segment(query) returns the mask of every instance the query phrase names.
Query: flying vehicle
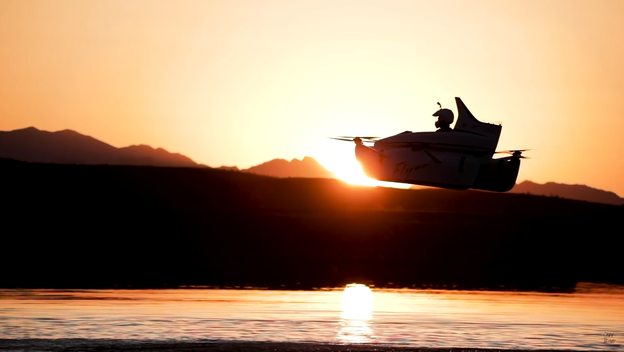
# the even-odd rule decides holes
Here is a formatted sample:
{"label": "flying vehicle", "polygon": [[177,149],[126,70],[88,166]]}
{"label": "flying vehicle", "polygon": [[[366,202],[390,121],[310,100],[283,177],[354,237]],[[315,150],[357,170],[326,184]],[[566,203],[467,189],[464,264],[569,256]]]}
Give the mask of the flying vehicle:
{"label": "flying vehicle", "polygon": [[[436,123],[437,131],[429,132],[416,132],[406,131],[386,138],[370,137],[357,137],[339,136],[331,139],[355,142],[355,156],[367,176],[377,180],[461,190],[474,189],[501,192],[509,191],[514,187],[520,166],[520,159],[525,158],[521,153],[529,149],[495,152],[502,129],[502,125],[486,123],[477,120],[460,98],[456,97],[458,116],[455,126],[450,128],[455,116],[451,110],[440,107],[433,115],[438,117]],[[493,158],[495,153],[509,153],[507,157]]]}

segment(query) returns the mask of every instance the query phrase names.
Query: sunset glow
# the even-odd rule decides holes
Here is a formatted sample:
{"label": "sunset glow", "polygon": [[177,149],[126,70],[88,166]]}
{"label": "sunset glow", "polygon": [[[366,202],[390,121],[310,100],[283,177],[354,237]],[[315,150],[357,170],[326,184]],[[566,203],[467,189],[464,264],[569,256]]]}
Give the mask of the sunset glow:
{"label": "sunset glow", "polygon": [[322,148],[320,148],[316,158],[325,168],[335,173],[337,178],[348,183],[356,185],[390,187],[407,189],[412,185],[406,184],[380,181],[367,177],[364,173],[359,162],[355,159],[354,146],[353,142],[348,142],[332,140],[328,140],[328,142],[323,143]]}
{"label": "sunset glow", "polygon": [[366,285],[360,284],[348,284],[343,292],[342,303],[342,317],[345,319],[349,319],[366,320],[371,318],[373,307],[372,292]]}
{"label": "sunset glow", "polygon": [[351,145],[326,139],[338,135],[370,135],[385,137],[405,131],[432,131],[438,102],[456,112],[454,97],[459,96],[480,121],[503,123],[499,150],[529,148],[531,160],[524,162],[517,180],[583,184],[624,194],[624,168],[618,160],[623,151],[624,112],[624,43],[619,39],[624,31],[624,3],[618,0],[586,1],[423,1],[399,0],[390,2],[334,1],[200,1],[138,0],[134,1],[8,0],[0,2],[0,130],[7,131],[31,126],[48,131],[71,129],[118,147],[145,144],[180,153],[208,166],[235,165],[242,169],[277,158],[290,159],[311,156],[349,183],[370,184],[358,170]]}

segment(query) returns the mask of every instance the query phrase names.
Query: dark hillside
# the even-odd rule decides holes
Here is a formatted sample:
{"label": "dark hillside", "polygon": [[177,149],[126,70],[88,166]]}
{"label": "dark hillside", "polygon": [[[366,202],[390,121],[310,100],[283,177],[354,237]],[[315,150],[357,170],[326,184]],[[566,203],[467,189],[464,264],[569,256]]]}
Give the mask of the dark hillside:
{"label": "dark hillside", "polygon": [[537,195],[551,196],[579,200],[583,200],[592,202],[616,205],[624,205],[624,199],[620,197],[615,193],[594,188],[583,185],[573,185],[550,182],[543,184],[539,184],[529,181],[525,181],[517,185],[509,192],[516,193],[523,193]]}
{"label": "dark hillside", "polygon": [[4,273],[0,285],[10,287],[154,287],[185,285],[256,286],[300,288],[341,285],[355,281],[384,286],[543,289],[572,287],[578,280],[623,283],[618,262],[622,246],[619,227],[624,207],[537,196],[467,191],[428,190],[406,190],[354,187],[333,179],[275,178],[218,169],[37,164],[0,159],[3,189],[3,254],[0,258]]}
{"label": "dark hillside", "polygon": [[11,131],[0,131],[0,158],[6,158],[30,162],[48,163],[97,165],[138,165],[161,166],[190,167],[199,166],[189,158],[177,153],[170,153],[161,148],[155,149],[146,145],[132,146],[121,148],[117,148],[93,138],[71,130],[52,132],[39,130],[33,127]]}

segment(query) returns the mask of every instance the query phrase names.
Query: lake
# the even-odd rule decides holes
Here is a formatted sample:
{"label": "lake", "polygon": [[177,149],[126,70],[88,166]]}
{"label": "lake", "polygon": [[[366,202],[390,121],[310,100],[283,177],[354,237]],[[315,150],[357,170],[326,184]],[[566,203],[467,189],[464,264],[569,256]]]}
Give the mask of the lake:
{"label": "lake", "polygon": [[620,286],[582,283],[571,293],[418,290],[408,289],[369,289],[362,285],[314,291],[278,291],[250,289],[72,290],[26,290],[8,289],[0,290],[0,339],[103,339],[181,341],[275,341],[356,344],[370,344],[382,346],[490,348],[499,349],[530,349],[621,350],[624,330],[624,287]]}

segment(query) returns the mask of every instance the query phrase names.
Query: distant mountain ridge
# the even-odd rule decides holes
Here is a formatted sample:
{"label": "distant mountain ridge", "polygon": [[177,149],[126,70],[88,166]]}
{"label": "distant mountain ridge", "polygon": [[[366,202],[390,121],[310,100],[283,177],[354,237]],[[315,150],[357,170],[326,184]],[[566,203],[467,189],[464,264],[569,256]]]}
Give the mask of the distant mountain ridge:
{"label": "distant mountain ridge", "polygon": [[544,184],[540,184],[529,181],[525,181],[517,185],[509,192],[514,193],[526,193],[534,195],[553,196],[570,199],[615,205],[624,205],[624,198],[622,198],[613,192],[598,189],[583,185],[573,185],[550,182]]}
{"label": "distant mountain ridge", "polygon": [[96,139],[71,130],[65,130],[54,132],[43,131],[33,127],[11,131],[0,131],[0,158],[9,158],[24,161],[46,163],[77,164],[86,164],[95,165],[100,164],[121,165],[157,166],[197,167],[199,165],[186,156],[176,153],[171,153],[161,148],[155,149],[146,145],[135,145],[121,148],[117,148]]}
{"label": "distant mountain ridge", "polygon": [[306,156],[302,160],[292,159],[290,162],[284,159],[275,159],[241,171],[262,175],[278,177],[297,177],[320,178],[336,178],[335,174],[327,170],[319,163],[315,159]]}
{"label": "distant mountain ridge", "polygon": [[[179,153],[171,153],[161,148],[155,148],[145,145],[134,145],[121,148],[117,148],[96,139],[71,130],[65,130],[54,132],[40,130],[34,127],[9,131],[0,131],[0,158],[6,158],[29,162],[45,163],[93,165],[127,165],[150,166],[189,167],[206,167]],[[290,162],[283,159],[275,159],[241,171],[235,166],[223,166],[218,169],[246,172],[268,176],[281,177],[336,178],[335,174],[327,170],[313,158],[305,156],[302,160],[294,159]]]}

